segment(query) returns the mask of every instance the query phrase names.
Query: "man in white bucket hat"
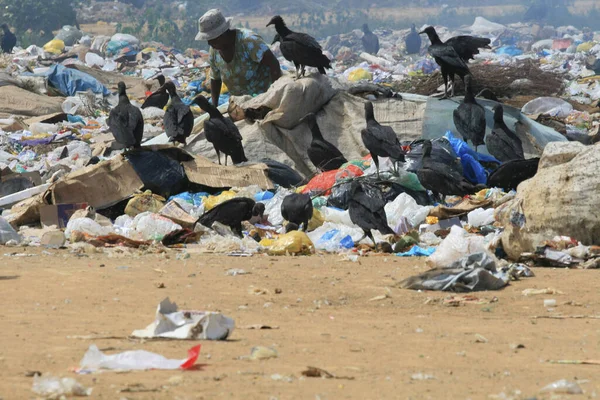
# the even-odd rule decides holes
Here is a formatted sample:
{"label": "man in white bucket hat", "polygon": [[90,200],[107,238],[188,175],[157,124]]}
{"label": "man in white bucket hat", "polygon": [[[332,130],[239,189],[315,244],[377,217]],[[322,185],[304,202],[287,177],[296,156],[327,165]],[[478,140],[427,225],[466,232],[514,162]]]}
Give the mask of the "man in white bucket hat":
{"label": "man in white bucket hat", "polygon": [[232,95],[251,95],[263,93],[269,88],[271,84],[281,76],[281,71],[279,63],[267,44],[257,34],[245,29],[231,29],[232,18],[225,18],[218,9],[210,9],[199,20],[199,31],[195,40],[207,40],[210,47],[209,58],[211,77],[211,95],[213,104],[217,106],[223,81]]}

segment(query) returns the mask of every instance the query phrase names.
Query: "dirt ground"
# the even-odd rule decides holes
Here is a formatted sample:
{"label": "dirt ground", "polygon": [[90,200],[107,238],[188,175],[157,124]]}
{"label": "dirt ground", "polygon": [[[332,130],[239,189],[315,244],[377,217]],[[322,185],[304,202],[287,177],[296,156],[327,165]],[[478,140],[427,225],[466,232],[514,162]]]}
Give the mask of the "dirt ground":
{"label": "dirt ground", "polygon": [[[449,307],[442,302],[450,293],[409,291],[395,287],[400,280],[427,269],[424,259],[403,259],[393,256],[371,256],[354,263],[339,256],[277,257],[262,255],[244,258],[199,254],[189,250],[190,258],[178,260],[176,251],[160,254],[73,254],[68,251],[2,247],[0,251],[0,290],[4,301],[0,316],[3,328],[0,350],[0,399],[35,399],[28,370],[75,378],[93,390],[93,399],[423,399],[552,398],[539,390],[558,379],[579,380],[585,394],[569,398],[595,398],[600,391],[599,366],[553,364],[546,361],[599,359],[600,318],[552,319],[536,317],[600,315],[600,272],[591,270],[535,269],[536,277],[514,282],[502,291],[477,293],[477,298],[496,302]],[[71,372],[91,344],[110,354],[128,350],[143,349],[181,360],[196,342],[129,340],[128,334],[151,323],[157,304],[167,296],[185,309],[217,310],[235,319],[236,329],[228,341],[203,341],[197,371],[154,371],[81,375]],[[258,345],[276,348],[279,358],[259,361],[240,359]],[[304,378],[301,373],[308,365],[322,368],[343,379]],[[551,287],[565,293],[560,295],[523,296],[523,289]],[[250,324],[266,324],[278,329],[264,330],[242,329]],[[229,268],[242,268],[251,274],[234,276],[225,275]],[[551,297],[558,301],[555,310],[544,309],[543,300]],[[268,294],[254,294],[256,288],[268,290]],[[17,253],[34,255],[29,257],[13,255]]]}

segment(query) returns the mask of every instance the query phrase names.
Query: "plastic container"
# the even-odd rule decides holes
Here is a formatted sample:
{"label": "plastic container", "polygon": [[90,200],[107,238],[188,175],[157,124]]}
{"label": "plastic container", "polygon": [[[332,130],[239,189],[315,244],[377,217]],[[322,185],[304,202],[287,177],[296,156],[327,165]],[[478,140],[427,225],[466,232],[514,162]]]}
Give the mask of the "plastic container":
{"label": "plastic container", "polygon": [[15,241],[20,244],[21,238],[18,233],[14,230],[7,220],[1,217],[0,218],[0,244],[3,245],[10,241]]}

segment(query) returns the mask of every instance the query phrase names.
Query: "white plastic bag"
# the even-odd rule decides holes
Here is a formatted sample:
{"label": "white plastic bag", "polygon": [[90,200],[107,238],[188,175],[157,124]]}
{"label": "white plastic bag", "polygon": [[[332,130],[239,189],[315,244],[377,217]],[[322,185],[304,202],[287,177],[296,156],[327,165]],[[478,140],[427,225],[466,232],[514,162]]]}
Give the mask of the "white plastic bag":
{"label": "white plastic bag", "polygon": [[132,35],[128,34],[121,33],[117,33],[112,36],[110,40],[112,41],[119,42],[126,42],[132,45],[139,45],[140,42],[139,39]]}
{"label": "white plastic bag", "polygon": [[96,221],[89,218],[77,218],[69,220],[65,231],[65,235],[68,239],[73,232],[81,232],[90,235],[95,236],[99,236],[108,235],[114,232],[112,227],[105,227],[96,222]]}
{"label": "white plastic bag", "polygon": [[491,208],[488,209],[478,208],[468,213],[467,218],[468,216],[468,224],[473,227],[481,227],[481,226],[493,224],[495,220],[494,217],[494,213],[495,209]]}
{"label": "white plastic bag", "polygon": [[406,217],[412,227],[417,227],[424,222],[429,213],[431,207],[418,205],[416,201],[409,195],[405,193],[402,193],[397,196],[395,200],[385,205],[385,210],[389,226],[395,228],[400,222],[402,217]]}
{"label": "white plastic bag", "polygon": [[168,359],[161,355],[143,350],[127,351],[112,355],[107,355],[101,352],[96,345],[91,345],[81,361],[79,372],[94,372],[102,369],[127,371],[134,370],[162,369],[164,370],[187,369],[191,368],[195,362],[200,351],[200,345],[194,347],[188,351],[188,358],[180,360],[172,359]]}
{"label": "white plastic bag", "polygon": [[452,226],[449,235],[444,239],[435,252],[427,260],[427,264],[433,267],[442,267],[447,266],[460,259],[471,254],[481,252],[487,252],[484,237],[478,235],[470,234],[460,227],[456,226]]}
{"label": "white plastic bag", "polygon": [[161,240],[164,236],[173,231],[183,229],[180,225],[175,223],[171,220],[158,214],[149,212],[145,212],[137,215],[133,220],[132,227],[144,240]]}
{"label": "white plastic bag", "polygon": [[98,67],[102,67],[106,64],[104,58],[97,54],[91,52],[87,52],[85,57],[85,61],[88,67],[94,67],[96,66]]}
{"label": "white plastic bag", "polygon": [[526,103],[521,109],[522,113],[529,115],[542,114],[548,114],[548,115],[560,118],[566,118],[573,110],[573,106],[569,103],[559,98],[551,97],[539,97]]}
{"label": "white plastic bag", "polygon": [[271,224],[275,226],[283,225],[284,219],[281,213],[281,206],[284,198],[293,192],[286,189],[281,188],[276,192],[274,197],[266,201],[262,201],[265,205],[265,212],[264,214],[268,215],[268,219]]}
{"label": "white plastic bag", "polygon": [[343,224],[338,224],[329,222],[325,222],[323,225],[313,231],[307,233],[309,239],[313,242],[315,249],[330,252],[338,252],[348,250],[343,246],[348,243],[347,237],[350,236],[353,243],[355,244],[363,235],[362,229],[352,226],[348,226]]}

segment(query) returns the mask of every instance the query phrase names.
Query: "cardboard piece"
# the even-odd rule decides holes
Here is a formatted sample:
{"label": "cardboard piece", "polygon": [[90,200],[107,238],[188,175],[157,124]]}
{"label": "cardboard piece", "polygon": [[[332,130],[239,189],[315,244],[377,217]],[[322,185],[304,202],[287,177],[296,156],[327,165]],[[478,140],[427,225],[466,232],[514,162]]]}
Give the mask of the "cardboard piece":
{"label": "cardboard piece", "polygon": [[193,229],[197,219],[188,214],[176,201],[172,200],[165,205],[159,212],[159,214],[165,217],[170,219],[174,222],[180,225],[184,228],[188,228]]}
{"label": "cardboard piece", "polygon": [[39,210],[42,205],[44,205],[44,201],[43,192],[32,197],[26,199],[15,205],[11,209],[11,213],[8,217],[9,222],[15,229],[23,225],[38,223],[40,217]]}
{"label": "cardboard piece", "polygon": [[8,116],[13,115],[28,116],[32,117],[54,113],[62,112],[62,104],[65,98],[59,97],[51,97],[30,92],[15,86],[2,86],[0,89],[0,116]]}
{"label": "cardboard piece", "polygon": [[59,228],[65,228],[74,212],[80,209],[84,209],[89,205],[86,203],[79,203],[77,204],[64,204],[42,205],[39,210],[40,214],[40,221],[43,227],[55,226]]}
{"label": "cardboard piece", "polygon": [[49,197],[52,204],[63,204],[86,203],[98,210],[109,207],[132,196],[135,192],[143,187],[143,183],[131,165],[121,155],[110,160],[86,167],[77,171],[70,173],[53,185],[49,190]]}
{"label": "cardboard piece", "polygon": [[190,182],[201,185],[214,188],[245,187],[251,185],[258,185],[261,189],[266,190],[274,188],[273,184],[268,177],[267,172],[268,167],[262,163],[251,165],[246,165],[242,167],[226,166],[215,164],[206,158],[201,156],[195,156],[194,160],[182,163],[186,174]]}

